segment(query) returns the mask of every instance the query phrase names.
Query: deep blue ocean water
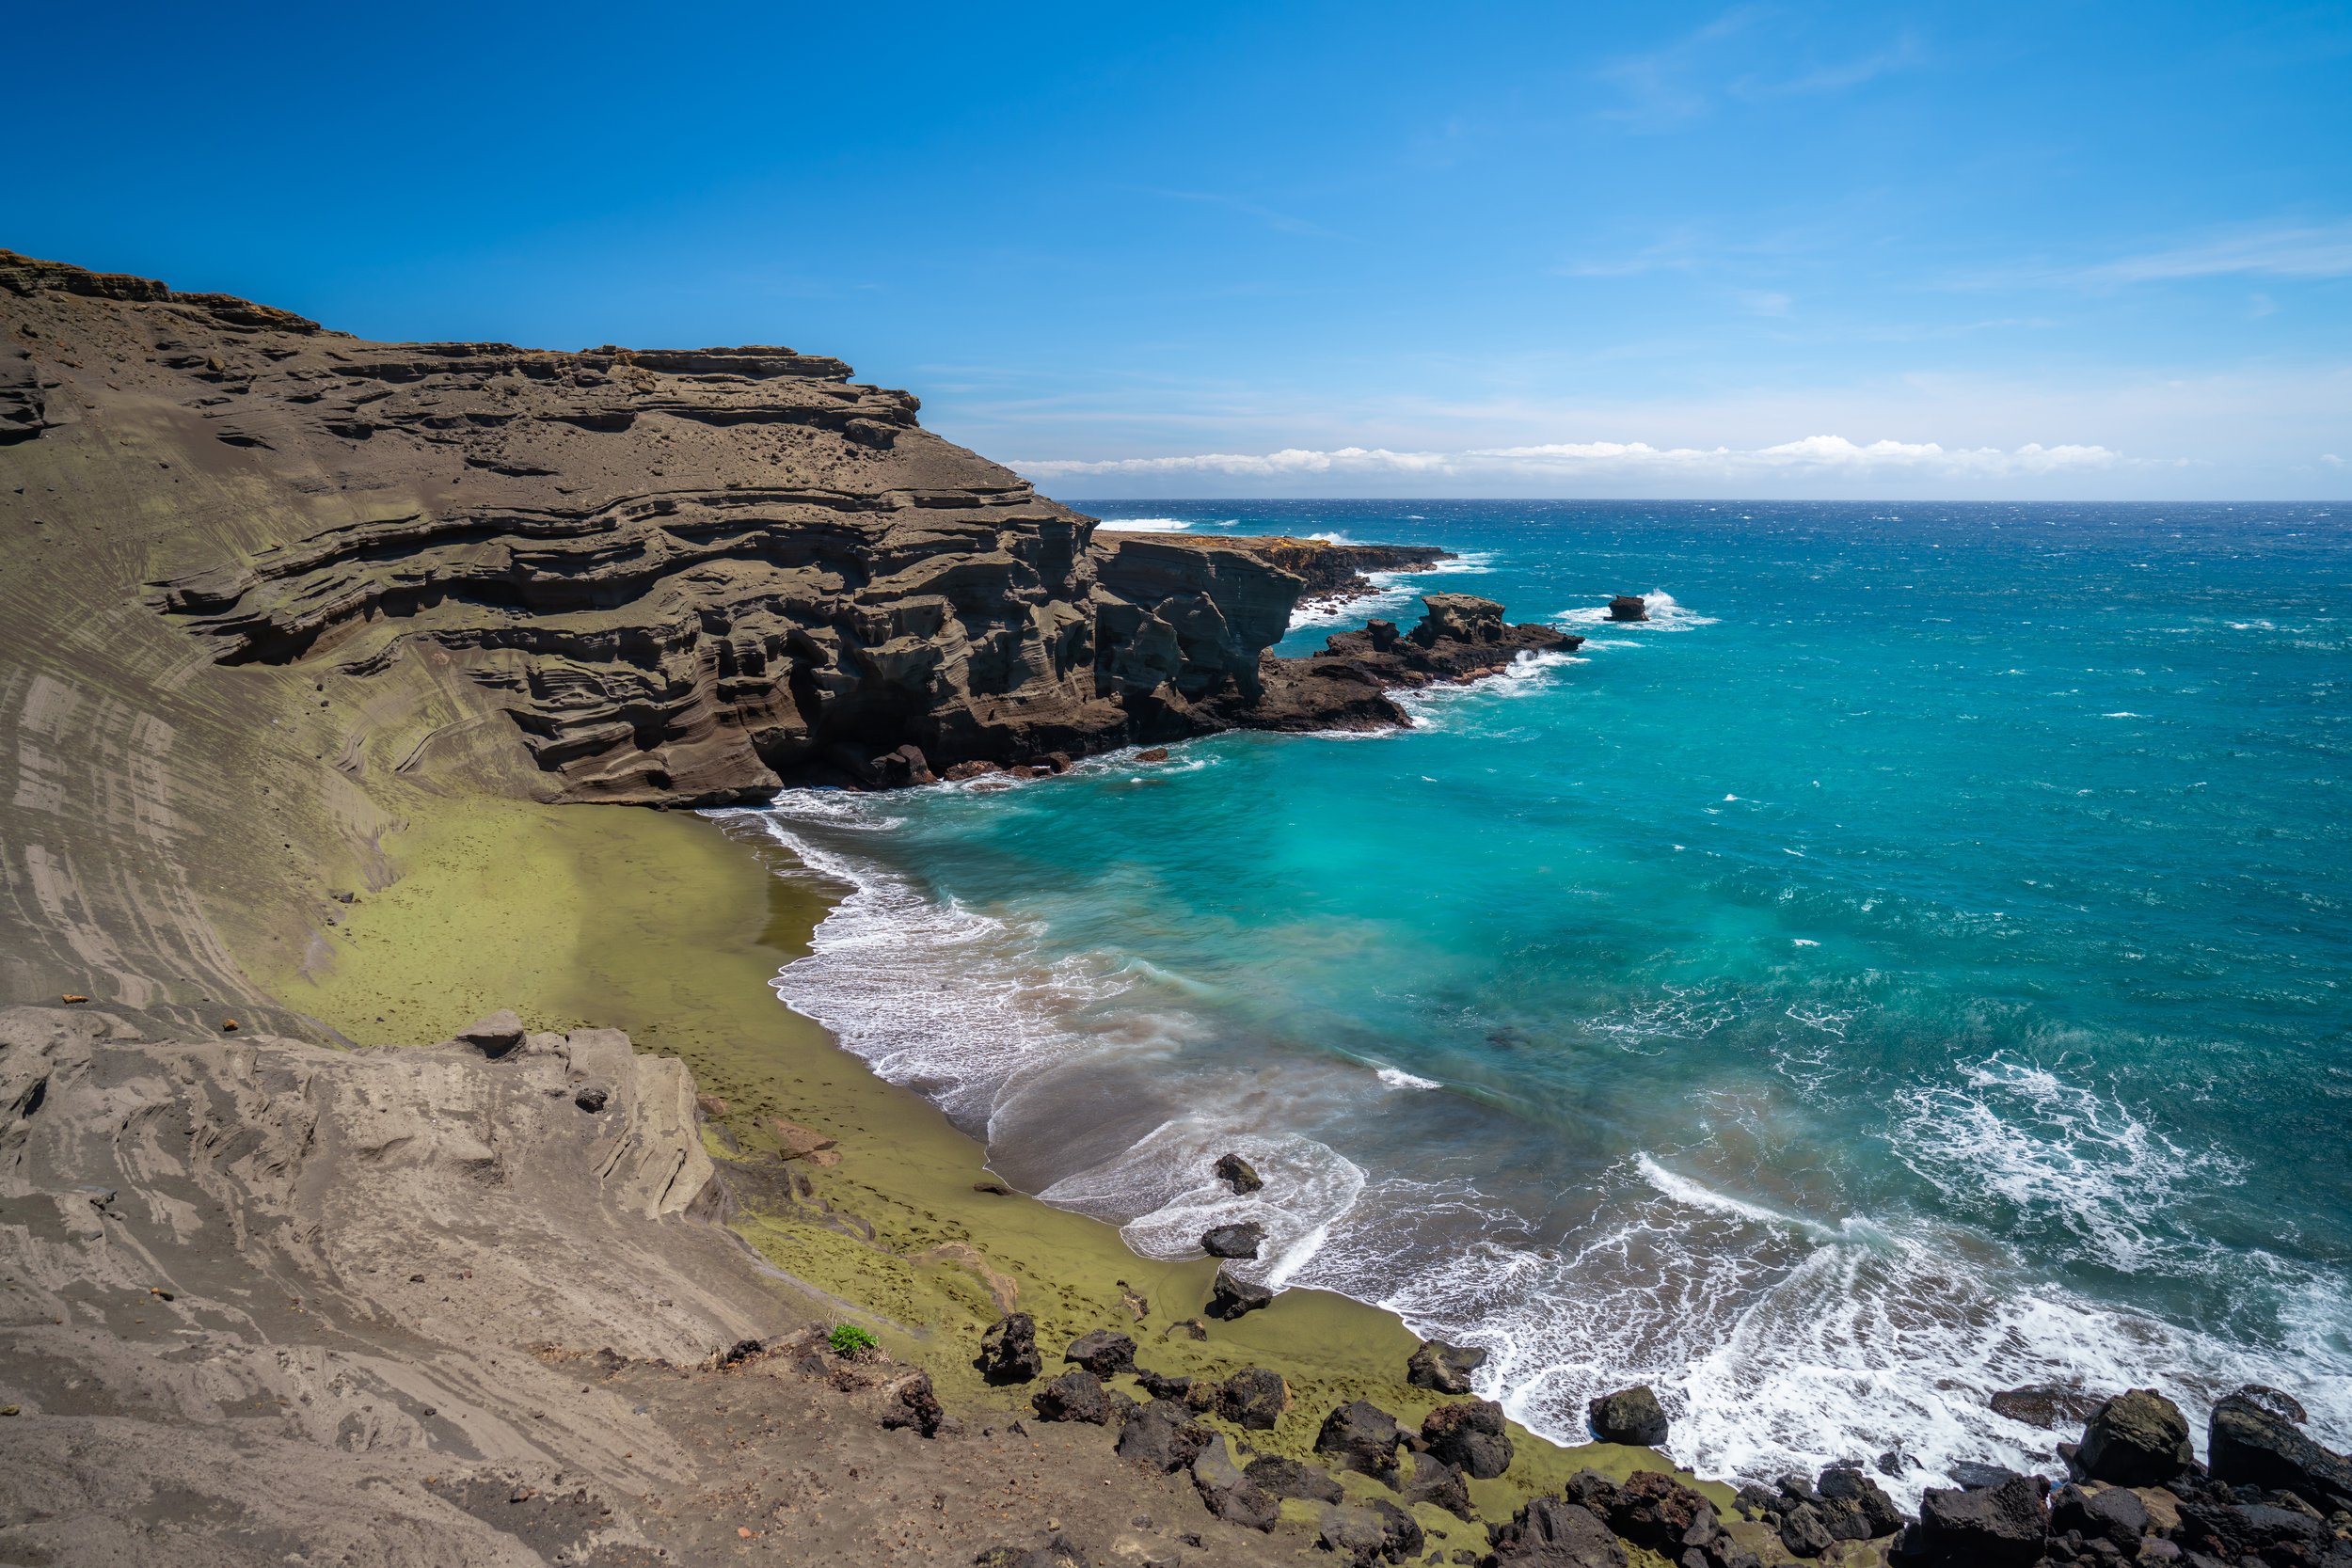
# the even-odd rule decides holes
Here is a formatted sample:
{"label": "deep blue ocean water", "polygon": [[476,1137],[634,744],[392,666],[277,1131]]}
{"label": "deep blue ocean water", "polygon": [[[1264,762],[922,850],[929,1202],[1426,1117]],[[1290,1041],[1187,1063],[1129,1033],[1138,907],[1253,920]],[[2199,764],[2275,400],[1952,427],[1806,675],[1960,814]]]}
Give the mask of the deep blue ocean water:
{"label": "deep blue ocean water", "polygon": [[[2249,1380],[2295,1392],[2326,1441],[2352,1441],[2352,539],[2344,507],[1167,501],[1089,504],[1109,521],[1444,545],[1463,559],[1293,632],[1288,652],[1375,613],[1411,620],[1416,589],[1477,592],[1592,640],[1480,687],[1410,698],[1417,727],[1384,738],[1229,736],[1011,789],[788,795],[769,820],[815,869],[856,887],[778,991],[988,1138],[995,1168],[1025,1189],[1120,1223],[1143,1253],[1185,1253],[1213,1219],[1260,1218],[1274,1233],[1263,1275],[1386,1303],[1422,1332],[1489,1348],[1480,1387],[1540,1431],[1579,1438],[1585,1399],[1640,1378],[1674,1414],[1676,1456],[1708,1473],[1756,1475],[1901,1449],[1906,1494],[1964,1458],[2052,1467],[2053,1433],[1994,1415],[1986,1397],[2010,1386],[2159,1386],[2191,1409]],[[1268,1187],[1236,1199],[1207,1176],[1227,1148],[1250,1156]],[[1602,624],[1616,593],[1654,594],[1651,624]]]}

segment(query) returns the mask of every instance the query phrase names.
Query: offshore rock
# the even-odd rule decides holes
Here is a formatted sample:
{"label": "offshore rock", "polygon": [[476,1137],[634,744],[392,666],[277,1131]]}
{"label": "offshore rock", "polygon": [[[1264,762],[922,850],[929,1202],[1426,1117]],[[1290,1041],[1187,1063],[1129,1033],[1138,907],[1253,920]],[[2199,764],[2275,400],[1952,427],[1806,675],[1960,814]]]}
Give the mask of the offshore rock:
{"label": "offshore rock", "polygon": [[1239,1154],[1228,1152],[1214,1164],[1213,1174],[1235,1195],[1244,1196],[1262,1189],[1264,1182],[1253,1166]]}
{"label": "offshore rock", "polygon": [[1608,608],[1611,620],[1614,622],[1640,622],[1647,619],[1645,598],[1636,595],[1619,595],[1613,598]]}
{"label": "offshore rock", "polygon": [[1669,1421],[1653,1390],[1645,1384],[1592,1400],[1588,1406],[1588,1418],[1592,1431],[1600,1441],[1632,1446],[1658,1447],[1668,1441]]}
{"label": "offshore rock", "polygon": [[1256,1259],[1265,1235],[1264,1227],[1253,1222],[1216,1227],[1204,1233],[1200,1243],[1202,1249],[1210,1256],[1222,1259]]}

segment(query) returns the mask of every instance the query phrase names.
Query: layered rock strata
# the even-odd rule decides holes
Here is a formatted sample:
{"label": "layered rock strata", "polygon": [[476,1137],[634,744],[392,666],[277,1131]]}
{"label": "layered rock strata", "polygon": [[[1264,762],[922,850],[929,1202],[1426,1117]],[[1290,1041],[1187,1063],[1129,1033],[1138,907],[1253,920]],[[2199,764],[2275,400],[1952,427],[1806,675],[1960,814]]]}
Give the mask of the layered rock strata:
{"label": "layered rock strata", "polygon": [[[1002,468],[921,430],[913,395],[853,383],[844,362],[774,347],[548,353],[492,343],[370,344],[267,307],[0,254],[0,283],[42,316],[21,325],[0,399],[0,436],[23,442],[71,420],[93,392],[164,398],[194,448],[184,459],[251,492],[340,497],[340,520],[273,530],[266,541],[224,531],[146,587],[149,606],[201,639],[215,662],[366,679],[423,656],[447,660],[509,718],[553,794],[564,799],[710,802],[749,798],[820,770],[877,782],[873,759],[913,744],[934,768],[1178,737],[1250,722],[1265,681],[1259,667],[1302,592],[1353,593],[1366,569],[1428,564],[1443,551],[1288,539],[1236,543],[1104,532]],[[1280,724],[1314,722],[1311,687],[1281,705]],[[105,358],[104,376],[51,379]]]}

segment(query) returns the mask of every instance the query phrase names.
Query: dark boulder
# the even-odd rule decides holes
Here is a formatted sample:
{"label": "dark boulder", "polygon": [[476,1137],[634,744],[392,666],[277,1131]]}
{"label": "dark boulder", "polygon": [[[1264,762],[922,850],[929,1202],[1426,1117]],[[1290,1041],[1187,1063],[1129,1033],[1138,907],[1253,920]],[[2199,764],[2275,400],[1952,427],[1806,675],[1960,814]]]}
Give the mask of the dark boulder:
{"label": "dark boulder", "polygon": [[1170,1375],[1137,1368],[1133,1374],[1143,1388],[1156,1399],[1183,1401],[1194,1381],[1191,1377],[1184,1375]]}
{"label": "dark boulder", "polygon": [[1232,1461],[1223,1435],[1213,1433],[1191,1464],[1194,1485],[1210,1512],[1219,1518],[1251,1528],[1271,1531],[1279,1517],[1279,1499],[1248,1479]]}
{"label": "dark boulder", "polygon": [[1399,627],[1392,622],[1380,619],[1367,620],[1365,630],[1371,646],[1375,652],[1385,653],[1394,649],[1400,638]]}
{"label": "dark boulder", "polygon": [[1265,1227],[1254,1222],[1216,1227],[1203,1234],[1200,1243],[1202,1249],[1211,1256],[1222,1259],[1256,1259],[1265,1236]]}
{"label": "dark boulder", "polygon": [[1460,1470],[1431,1454],[1413,1454],[1408,1470],[1398,1479],[1397,1488],[1403,1500],[1408,1507],[1429,1503],[1468,1521],[1473,1515],[1465,1480]]}
{"label": "dark boulder", "polygon": [[1636,595],[1619,595],[1613,598],[1609,606],[1610,619],[1614,622],[1640,622],[1647,619],[1645,598]]}
{"label": "dark boulder", "polygon": [[1043,1359],[1036,1344],[1035,1325],[1030,1314],[1015,1312],[999,1319],[983,1336],[981,1351],[975,1363],[988,1383],[1000,1385],[1026,1382],[1040,1376],[1043,1369]]}
{"label": "dark boulder", "polygon": [[1237,1153],[1228,1152],[1214,1164],[1213,1174],[1237,1195],[1246,1195],[1263,1189],[1263,1181],[1252,1165]]}
{"label": "dark boulder", "polygon": [[2130,1390],[2105,1402],[2088,1422],[2075,1463],[2083,1477],[2124,1486],[2158,1486],[2185,1470],[2193,1460],[2188,1423],[2177,1405],[2153,1389]]}
{"label": "dark boulder", "polygon": [[2092,1492],[2073,1484],[2058,1489],[2051,1497],[2051,1531],[2059,1535],[2073,1530],[2088,1540],[2104,1539],[2113,1543],[2126,1556],[2135,1555],[2152,1522],[2149,1510],[2130,1489],[2108,1486]]}
{"label": "dark boulder", "polygon": [[1950,1465],[1949,1472],[1956,1484],[1963,1490],[1976,1490],[1997,1486],[2018,1477],[2021,1473],[2003,1465],[1981,1462],[1961,1461]]}
{"label": "dark boulder", "polygon": [[1194,1420],[1188,1408],[1172,1401],[1160,1400],[1140,1408],[1125,1422],[1115,1449],[1120,1457],[1165,1474],[1190,1466],[1209,1439],[1210,1432]]}
{"label": "dark boulder", "polygon": [[2352,1509],[2352,1467],[2344,1457],[2312,1441],[2288,1421],[2240,1395],[2230,1395],[2216,1403],[2209,1425],[2208,1466],[2213,1479],[2223,1483],[2291,1492],[2323,1513]]}
{"label": "dark boulder", "polygon": [[1781,1511],[1777,1531],[1786,1549],[1796,1558],[1815,1558],[1829,1550],[1836,1541],[1816,1506],[1811,1502],[1786,1500]]}
{"label": "dark boulder", "polygon": [[1842,1540],[1867,1540],[1896,1534],[1906,1521],[1890,1496],[1855,1466],[1842,1465],[1826,1468],[1820,1477],[1814,1506],[1833,1536]]}
{"label": "dark boulder", "polygon": [[1407,1361],[1407,1383],[1441,1393],[1458,1395],[1471,1393],[1471,1373],[1487,1359],[1488,1353],[1483,1349],[1460,1347],[1435,1340],[1424,1342]]}
{"label": "dark boulder", "polygon": [[1467,1402],[1438,1405],[1422,1419],[1422,1434],[1428,1452],[1477,1479],[1490,1480],[1502,1476],[1514,1457],[1514,1445],[1507,1434],[1502,1408],[1494,1402],[1475,1400]]}
{"label": "dark boulder", "polygon": [[1290,1396],[1285,1381],[1275,1371],[1259,1368],[1248,1368],[1232,1374],[1218,1386],[1216,1408],[1217,1415],[1248,1430],[1273,1431],[1289,1405]]}
{"label": "dark boulder", "polygon": [[1318,1544],[1352,1568],[1370,1568],[1376,1563],[1400,1563],[1422,1553],[1424,1544],[1423,1532],[1409,1513],[1384,1499],[1375,1499],[1367,1505],[1326,1507],[1320,1522]]}
{"label": "dark boulder", "polygon": [[1096,1329],[1082,1336],[1071,1344],[1065,1354],[1065,1362],[1078,1365],[1103,1378],[1135,1370],[1136,1343],[1131,1337],[1106,1329]]}
{"label": "dark boulder", "polygon": [[1493,1560],[1502,1568],[1628,1568],[1629,1560],[1621,1544],[1605,1524],[1591,1512],[1576,1503],[1536,1497],[1520,1509],[1509,1523],[1492,1528]]}
{"label": "dark boulder", "polygon": [[1636,1471],[1614,1488],[1605,1514],[1613,1530],[1625,1539],[1676,1560],[1687,1548],[1707,1549],[1723,1532],[1711,1503],[1671,1476],[1656,1471]]}
{"label": "dark boulder", "polygon": [[936,1397],[932,1383],[928,1373],[918,1371],[898,1388],[895,1403],[897,1407],[883,1418],[885,1428],[912,1428],[927,1438],[936,1438],[946,1419],[944,1410]]}
{"label": "dark boulder", "polygon": [[1314,1451],[1328,1456],[1343,1467],[1384,1479],[1395,1471],[1397,1449],[1405,1439],[1392,1416],[1361,1399],[1330,1412],[1322,1425],[1314,1444]]}
{"label": "dark boulder", "polygon": [[2324,1560],[2332,1565],[2344,1560],[2328,1556],[2333,1534],[2325,1521],[2304,1511],[2256,1502],[2234,1504],[2199,1500],[2180,1504],[2180,1521],[2170,1539],[2179,1546],[2208,1560],[2284,1565],[2317,1564]]}
{"label": "dark boulder", "polygon": [[1929,1489],[1922,1498],[1919,1520],[1902,1538],[1905,1556],[1940,1568],[2022,1568],[2040,1560],[2047,1534],[2047,1517],[2041,1491],[2030,1478],[2015,1477],[1998,1486],[1974,1490]]}
{"label": "dark boulder", "polygon": [[1646,1386],[1638,1386],[1592,1400],[1588,1406],[1588,1418],[1592,1432],[1600,1441],[1629,1446],[1659,1447],[1667,1441],[1669,1427],[1667,1418],[1653,1390]]}
{"label": "dark boulder", "polygon": [[1115,1409],[1108,1391],[1093,1373],[1075,1369],[1053,1379],[1032,1396],[1031,1402],[1041,1420],[1105,1425],[1109,1422]]}
{"label": "dark boulder", "polygon": [[1270,1305],[1274,1294],[1267,1287],[1233,1275],[1230,1269],[1221,1267],[1214,1279],[1211,1297],[1205,1309],[1208,1316],[1229,1322]]}
{"label": "dark boulder", "polygon": [[1244,1471],[1248,1480],[1275,1496],[1329,1503],[1340,1503],[1345,1495],[1339,1482],[1319,1466],[1288,1458],[1268,1455],[1253,1459]]}

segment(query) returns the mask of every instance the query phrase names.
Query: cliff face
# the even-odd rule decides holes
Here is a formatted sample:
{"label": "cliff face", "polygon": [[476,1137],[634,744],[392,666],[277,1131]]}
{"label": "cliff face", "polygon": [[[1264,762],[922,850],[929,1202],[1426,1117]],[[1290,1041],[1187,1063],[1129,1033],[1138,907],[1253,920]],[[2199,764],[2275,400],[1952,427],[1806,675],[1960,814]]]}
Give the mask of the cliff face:
{"label": "cliff face", "polygon": [[487,343],[369,343],[267,306],[0,253],[0,725],[19,783],[0,802],[0,999],[49,1000],[75,989],[190,1026],[227,1007],[300,1033],[229,955],[236,947],[289,967],[333,919],[335,895],[389,879],[384,835],[469,797],[696,804],[756,798],[791,780],[915,783],[960,763],[1016,764],[1248,725],[1293,728],[1404,721],[1381,692],[1269,657],[1309,575],[1354,575],[1314,540],[1255,552],[1230,543],[1106,534],[1001,467],[921,429],[912,395],[852,383],[842,361],[775,347],[551,353]]}
{"label": "cliff face", "polygon": [[778,348],[545,353],[495,344],[367,344],[268,309],[10,257],[0,277],[26,307],[1,429],[19,441],[133,402],[163,404],[187,467],[286,497],[339,497],[343,516],[251,538],[190,538],[191,566],[150,582],[148,604],[199,636],[216,663],[296,668],[319,679],[373,678],[431,648],[510,716],[552,794],[573,799],[714,800],[755,795],[819,767],[866,777],[872,758],[912,741],[938,765],[1180,736],[1229,721],[1193,713],[1206,698],[1254,695],[1258,655],[1281,633],[1298,584],[1243,554],[1172,563],[1148,544],[1093,543],[1091,520],[1040,497],[1012,474],[921,430],[912,395],[850,383],[845,363]]}

